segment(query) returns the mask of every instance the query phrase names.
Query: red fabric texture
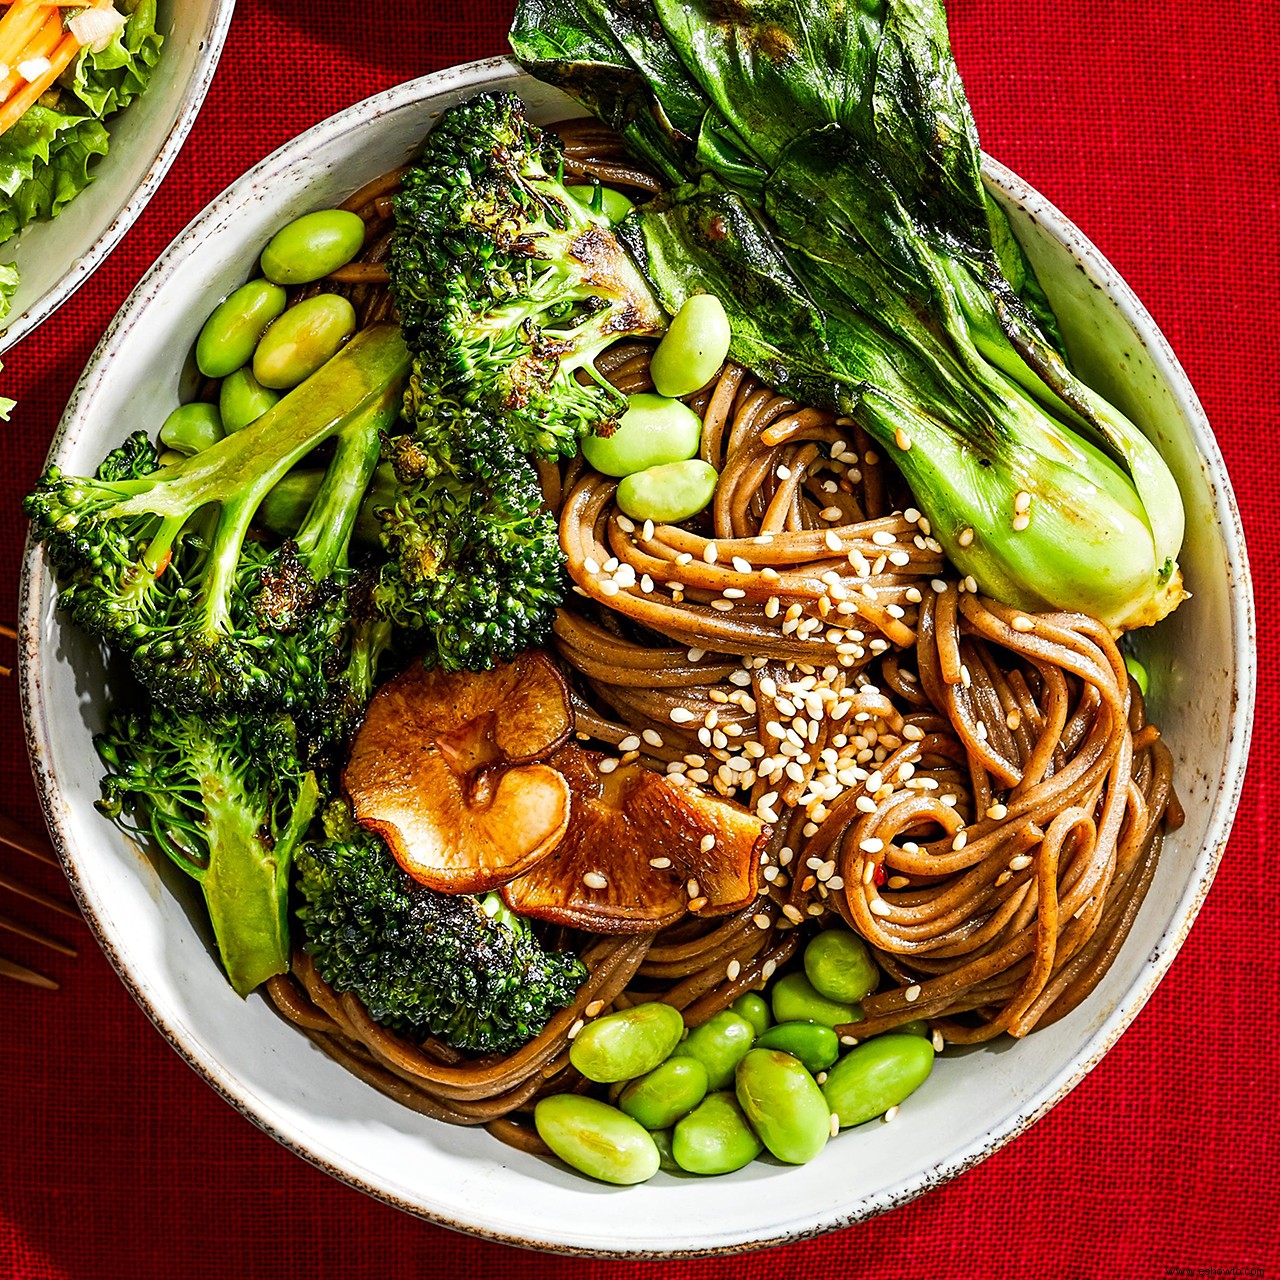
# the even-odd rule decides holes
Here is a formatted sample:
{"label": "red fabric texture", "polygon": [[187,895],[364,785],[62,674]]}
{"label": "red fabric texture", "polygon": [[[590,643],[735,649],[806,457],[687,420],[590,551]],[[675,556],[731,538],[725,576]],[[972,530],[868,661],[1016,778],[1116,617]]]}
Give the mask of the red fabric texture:
{"label": "red fabric texture", "polygon": [[[1263,594],[1260,642],[1263,669],[1251,769],[1230,848],[1191,939],[1146,1009],[1095,1072],[1042,1122],[975,1170],[886,1217],[823,1238],[750,1256],[663,1265],[660,1273],[695,1280],[723,1276],[1151,1277],[1178,1274],[1273,1274],[1279,1264],[1274,1035],[1277,1011],[1275,813],[1280,701],[1270,662],[1279,659],[1274,611]],[[951,10],[956,48],[986,148],[1052,199],[1091,236],[1153,313],[1187,370],[1215,426],[1243,512],[1255,578],[1264,583],[1280,563],[1274,514],[1278,265],[1275,48],[1280,41],[1275,4],[1195,0],[1168,7],[1140,0],[955,0]],[[212,1093],[152,1029],[82,929],[6,901],[0,910],[41,920],[82,947],[78,961],[63,961],[5,936],[0,950],[56,974],[64,988],[53,995],[5,983],[0,1011],[0,1276],[23,1280],[305,1277],[474,1276],[623,1277],[655,1274],[647,1264],[565,1259],[520,1252],[427,1225],[338,1184],[275,1144]],[[205,109],[161,190],[108,262],[70,302],[7,356],[0,391],[19,399],[0,468],[0,592],[15,612],[23,531],[19,500],[38,470],[64,403],[96,340],[143,270],[207,200],[271,149],[325,116],[391,84],[461,61],[502,52],[512,0],[351,5],[341,0],[243,0]],[[40,821],[22,742],[17,688],[0,683],[0,808],[31,824]],[[23,863],[21,874],[55,888],[56,875]]]}

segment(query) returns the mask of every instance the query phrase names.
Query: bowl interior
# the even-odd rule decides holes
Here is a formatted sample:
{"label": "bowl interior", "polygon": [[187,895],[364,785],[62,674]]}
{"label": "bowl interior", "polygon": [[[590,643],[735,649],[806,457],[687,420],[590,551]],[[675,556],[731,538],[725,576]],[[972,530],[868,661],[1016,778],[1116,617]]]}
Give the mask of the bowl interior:
{"label": "bowl interior", "polygon": [[150,198],[180,148],[204,98],[219,58],[235,0],[158,0],[158,27],[166,39],[150,85],[127,109],[108,120],[110,151],[95,164],[93,182],[52,221],[34,223],[0,248],[0,259],[18,263],[22,278],[0,337],[0,351],[6,350],[47,317],[81,285],[119,241]]}
{"label": "bowl interior", "polygon": [[[1251,615],[1241,536],[1220,457],[1192,391],[1151,321],[1095,250],[1041,198],[994,164],[988,176],[1042,274],[1082,371],[1158,440],[1178,474],[1189,507],[1184,567],[1194,598],[1138,646],[1154,680],[1153,713],[1174,749],[1188,822],[1170,841],[1147,902],[1118,961],[1090,1000],[1063,1021],[1025,1040],[948,1053],[891,1125],[876,1122],[840,1136],[812,1164],[797,1169],[759,1161],[729,1178],[698,1180],[664,1175],[629,1191],[607,1188],[505,1147],[483,1132],[449,1128],[396,1105],[352,1077],[276,1016],[261,997],[239,1001],[218,971],[189,886],[132,846],[92,808],[98,778],[88,737],[103,714],[105,677],[94,649],[58,618],[50,579],[37,552],[29,560],[24,602],[24,682],[32,756],[50,822],[87,915],[123,979],[172,1044],[225,1096],[278,1139],[336,1175],[414,1213],[505,1240],[573,1251],[656,1255],[726,1249],[788,1239],[861,1219],[905,1200],[990,1153],[1050,1107],[1098,1060],[1145,1001],[1190,925],[1225,841],[1244,759],[1252,698]],[[333,203],[411,154],[442,108],[481,89],[515,89],[544,121],[571,113],[565,98],[493,59],[403,85],[325,122],[277,152],[225,192],[175,241],[113,322],[69,406],[51,455],[63,468],[90,468],[131,427],[154,427],[174,405],[190,370],[184,361],[211,303],[248,276],[261,243],[287,218]]]}

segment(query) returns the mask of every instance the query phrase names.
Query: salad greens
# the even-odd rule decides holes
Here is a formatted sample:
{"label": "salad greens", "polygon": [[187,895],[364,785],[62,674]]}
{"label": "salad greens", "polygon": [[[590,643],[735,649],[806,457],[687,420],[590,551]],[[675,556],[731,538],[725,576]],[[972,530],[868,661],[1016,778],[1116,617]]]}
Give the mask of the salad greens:
{"label": "salad greens", "polygon": [[[109,138],[103,120],[126,106],[146,88],[159,57],[162,38],[156,26],[156,0],[127,0],[118,7],[128,15],[125,25],[100,52],[84,47],[61,79],[0,136],[0,242],[10,239],[33,220],[53,218],[92,181],[92,161],[108,152]],[[0,322],[19,281],[16,267],[6,263],[0,267]]]}
{"label": "salad greens", "polygon": [[717,292],[731,314],[734,358],[804,400],[851,416],[879,441],[906,478],[950,560],[985,592],[1017,607],[1083,609],[1119,629],[1153,623],[1185,596],[1176,562],[1184,528],[1178,488],[1157,451],[1123,414],[1073,376],[1037,278],[983,188],[977,134],[950,49],[941,0],[729,0],[520,0],[511,35],[512,48],[534,73],[568,91],[621,133],[636,153],[674,185],[671,193],[637,210],[619,227],[669,311],[700,290]]}

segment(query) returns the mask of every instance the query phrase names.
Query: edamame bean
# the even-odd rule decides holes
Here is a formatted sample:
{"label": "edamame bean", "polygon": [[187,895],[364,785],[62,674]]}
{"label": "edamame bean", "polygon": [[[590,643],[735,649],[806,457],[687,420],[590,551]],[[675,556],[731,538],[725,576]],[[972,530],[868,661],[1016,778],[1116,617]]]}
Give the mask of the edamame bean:
{"label": "edamame bean", "polygon": [[736,1075],[736,1095],[745,1115],[765,1145],[775,1157],[787,1163],[803,1164],[823,1150],[830,1135],[830,1112],[822,1092],[813,1077],[796,1057],[776,1049],[758,1048],[750,1051],[739,1065]]}
{"label": "edamame bean", "polygon": [[806,1021],[819,1023],[830,1027],[863,1020],[864,1015],[856,1003],[830,1000],[818,993],[803,972],[793,972],[775,981],[770,992],[773,1016],[777,1022]]}
{"label": "edamame bean", "polygon": [[723,1010],[692,1031],[680,1046],[680,1054],[699,1060],[706,1069],[710,1090],[719,1090],[728,1087],[733,1080],[736,1067],[750,1049],[755,1038],[754,1027],[746,1019],[730,1010]]}
{"label": "edamame bean", "polygon": [[1149,679],[1147,671],[1144,665],[1131,655],[1125,655],[1124,660],[1127,669],[1137,685],[1144,699],[1148,696],[1149,688]]}
{"label": "edamame bean", "polygon": [[201,452],[222,438],[225,434],[217,406],[207,403],[197,402],[181,406],[169,414],[159,432],[161,442],[170,449],[189,455]]}
{"label": "edamame bean", "polygon": [[666,1059],[679,1041],[684,1028],[682,1015],[671,1006],[657,1001],[652,1001],[608,1013],[585,1025],[570,1045],[570,1062],[586,1078],[599,1083],[610,1083],[637,1078],[644,1075]]}
{"label": "edamame bean", "polygon": [[932,1030],[926,1019],[915,1019],[901,1024],[892,1029],[894,1034],[905,1034],[932,1038]]}
{"label": "edamame bean", "polygon": [[259,341],[267,327],[283,313],[287,304],[287,296],[284,289],[269,281],[258,279],[249,282],[234,291],[215,308],[201,329],[196,346],[196,365],[205,376],[213,378],[225,377],[249,362]]}
{"label": "edamame bean", "polygon": [[832,1028],[815,1022],[789,1022],[776,1024],[758,1037],[755,1047],[776,1049],[796,1057],[809,1071],[814,1073],[827,1069],[836,1061],[839,1053],[838,1037]]}
{"label": "edamame bean", "polygon": [[833,1114],[838,1115],[840,1127],[849,1127],[881,1115],[891,1107],[900,1104],[926,1080],[931,1072],[935,1055],[931,1041],[920,1036],[887,1033],[864,1042],[852,1049],[830,1069],[821,1090]]}
{"label": "edamame bean", "polygon": [[714,497],[718,474],[711,465],[698,458],[650,468],[627,476],[620,481],[616,494],[617,505],[625,514],[635,519],[670,523],[687,519],[703,510]]}
{"label": "edamame bean", "polygon": [[276,404],[280,398],[278,393],[261,385],[250,368],[244,367],[236,370],[224,378],[220,387],[219,404],[224,431],[228,434],[234,433],[253,422]]}
{"label": "edamame bean", "polygon": [[608,436],[589,434],[582,441],[582,454],[594,468],[609,476],[624,477],[650,468],[693,458],[698,452],[702,423],[700,418],[682,402],[647,393],[638,393],[629,397],[629,406],[619,418],[616,429]]}
{"label": "edamame bean", "polygon": [[849,930],[841,927],[831,927],[817,934],[806,946],[803,957],[804,972],[813,988],[826,999],[852,1004],[874,991],[879,981],[879,972],[863,940]]}
{"label": "edamame bean", "polygon": [[632,1081],[622,1092],[618,1103],[620,1109],[650,1130],[668,1128],[700,1103],[708,1091],[708,1075],[704,1064],[698,1059],[676,1053],[641,1077]]}
{"label": "edamame bean", "polygon": [[280,229],[272,238],[262,253],[260,263],[264,276],[280,285],[298,285],[318,280],[350,262],[363,247],[365,232],[364,221],[355,213],[335,209],[318,211],[301,216]]}
{"label": "edamame bean", "polygon": [[659,1153],[660,1167],[663,1171],[671,1173],[679,1173],[684,1172],[674,1158],[673,1149],[673,1131],[669,1129],[652,1130],[650,1134]]}
{"label": "edamame bean", "polygon": [[298,303],[275,320],[263,335],[253,356],[253,372],[260,385],[275,390],[286,390],[298,385],[327,362],[356,330],[356,316],[351,303],[344,297],[330,293],[317,295]]}
{"label": "edamame bean", "polygon": [[705,1175],[716,1175],[732,1172],[745,1166],[763,1150],[763,1145],[749,1124],[738,1101],[730,1091],[710,1093],[703,1102],[675,1126],[672,1135],[672,1153],[678,1165],[687,1172]]}
{"label": "edamame bean", "polygon": [[601,214],[613,225],[620,223],[635,206],[633,202],[621,192],[598,183],[572,186],[568,188],[569,193],[574,199]]}
{"label": "edamame bean", "polygon": [[732,1011],[749,1021],[758,1038],[771,1024],[772,1020],[768,1004],[758,992],[746,992],[735,1000],[731,1006]]}
{"label": "edamame bean", "polygon": [[617,1185],[631,1185],[645,1181],[658,1171],[660,1160],[659,1150],[650,1134],[634,1120],[600,1100],[566,1092],[539,1100],[534,1111],[534,1121],[538,1134],[551,1150],[571,1167],[598,1180]]}
{"label": "edamame bean", "polygon": [[651,372],[655,387],[662,396],[679,397],[691,394],[707,384],[725,362],[731,341],[730,325],[723,306],[718,298],[708,293],[689,297],[674,318],[652,357]]}

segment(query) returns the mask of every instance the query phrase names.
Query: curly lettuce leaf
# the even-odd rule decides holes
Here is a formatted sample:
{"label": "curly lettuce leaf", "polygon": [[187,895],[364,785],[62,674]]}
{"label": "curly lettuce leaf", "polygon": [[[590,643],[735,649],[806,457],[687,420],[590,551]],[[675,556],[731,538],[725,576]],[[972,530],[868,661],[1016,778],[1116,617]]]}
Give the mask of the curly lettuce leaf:
{"label": "curly lettuce leaf", "polygon": [[156,0],[138,0],[134,5],[120,6],[130,14],[124,27],[102,51],[83,50],[74,64],[74,74],[67,88],[96,118],[101,119],[126,106],[146,88],[159,57],[162,37],[156,28]]}

